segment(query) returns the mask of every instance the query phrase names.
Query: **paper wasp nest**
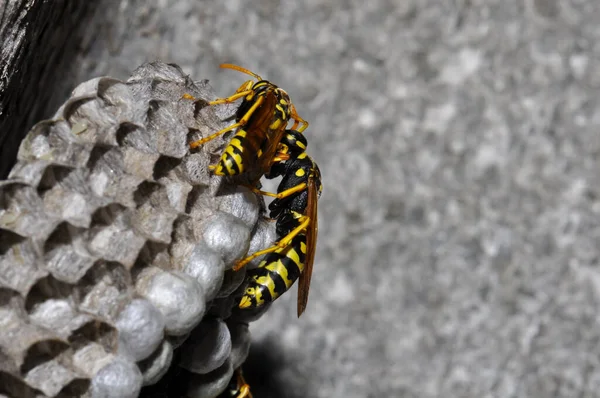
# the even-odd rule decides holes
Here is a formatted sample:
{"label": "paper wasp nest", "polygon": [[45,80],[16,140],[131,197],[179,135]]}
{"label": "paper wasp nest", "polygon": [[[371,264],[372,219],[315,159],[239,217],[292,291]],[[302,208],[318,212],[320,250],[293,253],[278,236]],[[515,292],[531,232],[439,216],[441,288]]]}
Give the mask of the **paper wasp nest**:
{"label": "paper wasp nest", "polygon": [[[215,97],[206,81],[194,84],[177,66],[155,63],[140,66],[126,83],[105,77],[83,83],[74,90],[71,98],[59,109],[53,119],[38,123],[21,144],[18,160],[7,181],[0,181],[0,396],[27,397],[137,397],[142,386],[155,383],[170,367],[175,349],[182,344],[179,364],[192,374],[188,396],[214,397],[224,389],[234,369],[246,359],[250,339],[246,322],[255,317],[230,316],[234,292],[242,287],[245,270],[235,273],[227,269],[248,250],[267,245],[274,238],[272,229],[259,219],[261,204],[252,191],[211,175],[208,167],[224,140],[215,138],[194,154],[188,150],[189,141],[227,125],[222,120],[233,113],[235,106],[207,107],[205,101]],[[187,93],[201,100],[182,99]]]}

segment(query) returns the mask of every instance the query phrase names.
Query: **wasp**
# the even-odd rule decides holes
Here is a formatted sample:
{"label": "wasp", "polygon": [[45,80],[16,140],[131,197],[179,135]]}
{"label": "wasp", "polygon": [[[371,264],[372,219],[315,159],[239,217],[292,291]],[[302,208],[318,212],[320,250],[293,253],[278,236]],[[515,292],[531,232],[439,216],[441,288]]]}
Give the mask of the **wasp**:
{"label": "wasp", "polygon": [[[246,69],[232,64],[220,64],[221,68],[231,69],[253,76],[257,81],[248,80],[241,85],[233,95],[209,102],[209,105],[214,105],[230,103],[242,98],[242,102],[236,112],[235,123],[204,138],[190,143],[190,148],[195,148],[204,144],[227,132],[238,129],[223,152],[218,163],[210,167],[216,175],[229,176],[241,174],[250,170],[258,170],[260,173],[252,185],[256,183],[260,177],[268,172],[274,160],[279,144],[290,119],[294,121],[292,128],[302,132],[308,127],[308,123],[297,114],[295,107],[286,91]],[[193,99],[188,94],[184,98]]]}
{"label": "wasp", "polygon": [[234,270],[239,269],[253,259],[266,254],[266,256],[256,269],[249,270],[250,282],[238,304],[239,308],[244,309],[259,307],[276,299],[288,290],[299,277],[297,308],[298,317],[303,313],[307,305],[318,231],[317,202],[322,190],[321,178],[318,166],[306,153],[306,138],[297,130],[287,130],[280,143],[281,160],[274,162],[267,178],[283,176],[276,193],[256,191],[264,195],[275,197],[269,206],[270,217],[276,220],[276,232],[280,239],[276,244],[268,248],[254,253],[236,264]]}
{"label": "wasp", "polygon": [[235,375],[232,377],[226,390],[220,397],[229,398],[253,398],[253,397],[250,391],[250,386],[246,382],[243,376],[241,366],[235,370]]}

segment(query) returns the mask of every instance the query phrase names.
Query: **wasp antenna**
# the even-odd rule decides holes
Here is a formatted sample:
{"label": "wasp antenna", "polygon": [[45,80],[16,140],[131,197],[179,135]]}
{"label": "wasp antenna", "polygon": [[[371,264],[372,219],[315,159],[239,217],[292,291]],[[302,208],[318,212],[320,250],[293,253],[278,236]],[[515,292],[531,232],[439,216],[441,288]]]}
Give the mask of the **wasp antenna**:
{"label": "wasp antenna", "polygon": [[249,75],[252,76],[258,80],[263,80],[262,77],[240,66],[233,64],[232,64],[225,63],[220,65],[221,68],[232,69]]}

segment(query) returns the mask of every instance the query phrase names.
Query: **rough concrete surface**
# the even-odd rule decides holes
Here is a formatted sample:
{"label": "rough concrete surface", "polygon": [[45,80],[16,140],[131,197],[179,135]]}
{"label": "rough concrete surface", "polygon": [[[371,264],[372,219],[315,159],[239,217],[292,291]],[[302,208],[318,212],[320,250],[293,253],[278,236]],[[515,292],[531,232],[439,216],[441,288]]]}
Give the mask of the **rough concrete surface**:
{"label": "rough concrete surface", "polygon": [[70,87],[93,76],[108,75],[123,79],[142,62],[157,58],[178,64],[195,79],[208,78],[222,96],[232,92],[246,77],[217,67],[220,62],[238,62],[287,89],[301,116],[308,120],[309,153],[321,167],[324,189],[320,202],[320,235],[309,308],[300,320],[295,319],[295,289],[279,300],[263,318],[252,325],[254,352],[246,371],[258,397],[600,397],[600,291],[599,253],[600,223],[600,148],[599,73],[600,1],[534,0],[513,2],[502,0],[384,0],[336,2],[321,0],[218,1],[105,1],[90,27],[73,75],[61,83]]}

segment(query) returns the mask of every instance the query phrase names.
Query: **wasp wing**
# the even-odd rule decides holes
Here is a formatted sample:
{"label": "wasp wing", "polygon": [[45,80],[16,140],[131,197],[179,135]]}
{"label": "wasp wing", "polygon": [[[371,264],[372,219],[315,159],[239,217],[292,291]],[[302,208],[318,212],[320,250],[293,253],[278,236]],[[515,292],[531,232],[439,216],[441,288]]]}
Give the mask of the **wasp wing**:
{"label": "wasp wing", "polygon": [[[259,166],[261,171],[266,174],[270,169],[273,163],[275,157],[278,151],[279,145],[284,135],[286,127],[288,123],[289,117],[284,111],[278,108],[277,103],[270,108],[273,109],[271,122],[269,125],[269,130],[265,135],[267,139],[263,141],[262,152],[259,161]],[[273,94],[275,98],[277,97]]]}
{"label": "wasp wing", "polygon": [[306,250],[304,270],[300,276],[298,287],[297,314],[299,318],[305,310],[307,306],[308,299],[316,247],[318,230],[317,208],[318,196],[319,191],[315,177],[310,177],[308,183],[308,197],[306,211],[306,215],[311,219],[306,231]]}
{"label": "wasp wing", "polygon": [[271,90],[265,93],[263,102],[253,113],[245,127],[247,134],[246,146],[248,146],[243,152],[242,157],[246,170],[255,170],[262,167],[261,159],[263,159],[264,154],[262,149],[268,141],[271,133],[270,128],[277,102],[277,98]]}

